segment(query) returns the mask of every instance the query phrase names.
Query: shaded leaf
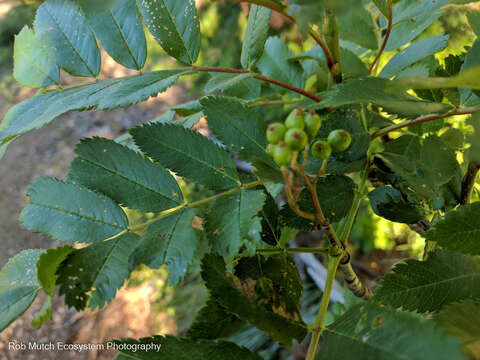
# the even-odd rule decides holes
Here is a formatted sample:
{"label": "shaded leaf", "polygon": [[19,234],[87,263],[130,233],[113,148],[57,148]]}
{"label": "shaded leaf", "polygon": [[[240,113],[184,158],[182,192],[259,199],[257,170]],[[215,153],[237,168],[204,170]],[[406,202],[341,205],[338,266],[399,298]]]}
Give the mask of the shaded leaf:
{"label": "shaded leaf", "polygon": [[401,307],[407,310],[415,310],[419,312],[437,311],[446,305],[454,302],[470,298],[480,298],[480,260],[474,257],[446,251],[438,251],[430,254],[426,261],[408,260],[395,266],[393,273],[385,275],[381,281],[380,287],[376,289],[373,300],[396,308]]}
{"label": "shaded leaf", "polygon": [[[243,281],[238,278],[226,273],[225,263],[221,257],[213,255],[207,255],[202,262],[202,276],[211,295],[222,306],[230,313],[234,314],[241,319],[249,322],[261,330],[265,331],[277,341],[286,346],[291,346],[292,339],[302,340],[306,334],[306,330],[300,319],[291,319],[285,316],[286,314],[277,309],[277,313],[273,308],[271,303],[264,304],[255,301],[256,299],[257,291],[261,291],[262,284],[270,289],[268,278],[262,281]],[[279,268],[278,272],[283,272]],[[261,297],[262,293],[257,294]]]}
{"label": "shaded leaf", "polygon": [[113,59],[125,67],[138,70],[142,69],[145,63],[147,51],[146,48],[146,41],[140,16],[136,4],[135,0],[111,0],[112,4],[104,9],[100,10],[93,6],[85,6],[85,2],[80,2],[86,18],[102,45]]}
{"label": "shaded leaf", "polygon": [[[164,336],[155,336],[138,340],[130,339],[124,339],[115,341],[116,344],[122,346],[123,344],[128,345],[115,358],[115,360],[129,360],[133,359],[140,360],[151,360],[155,359],[170,360],[185,360],[198,359],[221,360],[227,359],[234,360],[262,360],[260,356],[246,348],[240,347],[231,342],[223,341],[201,340],[184,339],[175,337],[171,335]],[[142,345],[150,345],[155,343],[159,348],[150,350],[142,349]],[[134,352],[132,347],[136,347]]]}
{"label": "shaded leaf", "polygon": [[101,58],[100,53],[95,38],[86,21],[85,17],[77,3],[72,0],[47,0],[38,8],[35,19],[34,26],[37,41],[41,42],[44,46],[49,55],[51,55],[59,66],[72,75],[76,76],[95,77],[99,74]]}
{"label": "shaded leaf", "polygon": [[263,54],[265,44],[268,34],[268,25],[271,13],[271,9],[253,4],[250,8],[247,27],[245,31],[241,56],[241,63],[244,68],[251,68],[255,63]]}
{"label": "shaded leaf", "polygon": [[480,11],[471,9],[467,14],[466,13],[470,25],[477,37],[480,37]]}
{"label": "shaded leaf", "polygon": [[480,164],[480,112],[475,112],[470,120],[474,128],[474,132],[467,137],[467,141],[471,144],[467,154],[468,161]]}
{"label": "shaded leaf", "polygon": [[59,70],[55,62],[51,59],[46,51],[42,46],[35,38],[33,31],[26,25],[15,38],[14,47],[14,70],[13,74],[16,80],[22,85],[30,87],[44,87],[55,84],[59,84]]}
{"label": "shaded leaf", "polygon": [[191,0],[136,0],[141,12],[146,25],[156,40],[169,55],[187,64],[193,64],[197,59],[200,48],[200,24],[195,2]]}
{"label": "shaded leaf", "polygon": [[144,264],[151,268],[157,269],[166,264],[169,274],[168,280],[171,285],[177,285],[179,281],[185,277],[189,265],[193,262],[195,253],[199,239],[197,232],[193,227],[192,223],[196,212],[192,209],[187,209],[158,220],[151,224],[143,235],[133,256],[133,260],[135,264]]}
{"label": "shaded leaf", "polygon": [[51,297],[47,296],[41,308],[35,315],[31,323],[32,327],[39,329],[46,322],[51,320],[52,318],[52,310]]}
{"label": "shaded leaf", "polygon": [[73,242],[94,242],[101,241],[126,229],[128,225],[128,220],[122,209],[106,196],[98,194],[83,187],[51,178],[40,178],[32,183],[27,189],[27,195],[30,201],[20,214],[20,220],[27,229],[50,236],[55,240]]}
{"label": "shaded leaf", "polygon": [[29,249],[19,253],[9,260],[0,272],[0,331],[2,331],[11,323],[25,312],[32,303],[36,296],[39,288],[39,284],[37,278],[37,269],[36,265],[43,250],[39,249]]}
{"label": "shaded leaf", "polygon": [[458,340],[447,335],[446,330],[436,327],[433,323],[421,318],[416,314],[396,311],[381,307],[375,304],[369,303],[355,305],[337,320],[326,328],[324,344],[320,347],[317,359],[368,360],[372,359],[381,360],[400,359],[423,360],[466,360],[463,354]]}
{"label": "shaded leaf", "polygon": [[77,183],[104,194],[123,206],[148,212],[157,212],[177,206],[183,202],[183,198],[180,188],[171,174],[157,163],[153,163],[139,154],[111,140],[96,137],[84,140],[76,147],[75,152],[77,156],[71,164],[68,176],[69,181]]}
{"label": "shaded leaf", "polygon": [[352,6],[349,10],[337,16],[338,21],[339,35],[341,39],[351,41],[362,46],[363,47],[371,49],[377,49],[378,46],[377,33],[371,13],[366,10],[362,2],[358,2],[357,6]]}
{"label": "shaded leaf", "polygon": [[468,254],[480,255],[480,220],[479,216],[480,210],[480,201],[474,203],[460,206],[456,210],[452,210],[446,213],[445,217],[433,225],[425,235],[426,239],[437,243],[444,248],[453,251],[457,251]]}
{"label": "shaded leaf", "polygon": [[259,190],[247,190],[243,189],[231,195],[227,195],[217,198],[211,205],[207,218],[207,228],[211,241],[213,250],[219,254],[225,256],[236,256],[242,246],[246,246],[250,253],[255,253],[256,248],[261,242],[260,231],[261,233],[261,225],[260,218],[255,215],[262,209],[266,197],[263,191]]}
{"label": "shaded leaf", "polygon": [[226,151],[196,132],[172,125],[168,124],[148,124],[129,130],[134,138],[137,145],[142,151],[160,163],[167,168],[175,172],[179,175],[190,179],[212,189],[223,189],[240,185],[235,165]]}
{"label": "shaded leaf", "polygon": [[97,307],[101,308],[115,297],[117,290],[121,288],[130,275],[131,269],[131,265],[129,261],[130,256],[138,244],[140,237],[132,233],[127,233],[109,241],[99,242],[84,248],[76,250],[70,254],[62,264],[58,270],[59,277],[57,281],[60,286],[59,295],[65,295],[65,302],[69,307],[73,307],[78,311],[83,309],[88,305],[91,310],[95,310]]}

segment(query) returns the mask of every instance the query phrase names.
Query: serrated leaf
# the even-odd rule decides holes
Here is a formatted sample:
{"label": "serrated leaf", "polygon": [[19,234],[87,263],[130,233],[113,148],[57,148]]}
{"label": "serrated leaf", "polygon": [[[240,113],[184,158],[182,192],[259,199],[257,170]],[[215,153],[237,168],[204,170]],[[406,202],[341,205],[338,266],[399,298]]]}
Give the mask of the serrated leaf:
{"label": "serrated leaf", "polygon": [[266,42],[263,54],[256,64],[261,73],[266,76],[291,84],[299,88],[303,88],[305,84],[302,67],[297,63],[286,60],[294,56],[293,55],[284,42],[280,38],[276,37],[269,37]]}
{"label": "serrated leaf", "polygon": [[[241,319],[249,322],[261,330],[265,331],[277,341],[286,346],[291,346],[292,339],[302,340],[306,334],[306,330],[302,322],[298,319],[291,319],[282,314],[279,308],[276,313],[273,309],[271,303],[265,304],[255,301],[257,293],[256,284],[260,286],[263,282],[268,289],[268,278],[262,282],[257,281],[243,282],[239,279],[226,273],[225,263],[221,257],[213,255],[208,255],[203,259],[202,266],[202,276],[211,295],[222,306],[229,312],[234,314]],[[261,299],[262,292],[258,293]],[[279,268],[279,272],[283,271]]]}
{"label": "serrated leaf", "polygon": [[244,325],[243,321],[233,314],[227,312],[215,299],[209,298],[205,306],[200,310],[193,323],[187,332],[187,337],[194,339],[216,339],[228,337],[238,331]]}
{"label": "serrated leaf", "polygon": [[204,92],[207,94],[213,93],[219,91],[224,91],[244,81],[245,80],[253,78],[254,74],[252,73],[244,73],[236,74],[224,73],[219,74],[214,74],[205,85]]}
{"label": "serrated leaf", "polygon": [[44,87],[55,84],[59,84],[59,70],[55,62],[50,58],[48,54],[39,42],[35,38],[33,31],[26,25],[16,37],[15,35],[14,50],[14,69],[13,74],[16,80],[22,85],[35,88],[40,87]]}
{"label": "serrated leaf", "polygon": [[449,37],[448,35],[437,35],[424,38],[413,43],[410,46],[394,55],[385,66],[380,73],[379,76],[387,78],[397,75],[400,71],[417,62],[443,49],[447,46]]}
{"label": "serrated leaf", "polygon": [[408,310],[415,310],[419,312],[438,311],[444,306],[450,303],[470,298],[480,298],[480,262],[478,258],[447,251],[439,251],[430,254],[426,261],[408,260],[395,266],[393,273],[385,275],[375,293],[372,300],[395,307],[401,307]]}
{"label": "serrated leaf", "polygon": [[157,163],[154,163],[135,152],[110,140],[102,138],[85,139],[76,147],[75,152],[77,156],[71,164],[68,176],[69,182],[78,183],[93,190],[104,194],[123,206],[147,212],[157,212],[177,206],[183,202],[183,198],[180,188],[171,174]]}
{"label": "serrated leaf", "polygon": [[137,145],[142,151],[160,163],[167,168],[175,172],[180,176],[188,178],[201,184],[211,189],[223,189],[240,185],[235,165],[226,151],[196,132],[172,125],[168,124],[149,124],[129,130],[134,138]]}
{"label": "serrated leaf", "polygon": [[251,68],[255,63],[263,54],[265,44],[268,34],[268,25],[271,13],[271,9],[253,4],[250,8],[247,27],[245,31],[241,55],[241,63],[244,68]]}
{"label": "serrated leaf", "polygon": [[176,213],[165,218],[158,220],[151,224],[143,235],[139,244],[133,256],[133,260],[135,264],[144,264],[151,268],[159,269],[161,265],[166,265],[169,272],[168,282],[172,285],[177,285],[179,281],[185,277],[189,265],[193,262],[195,253],[199,240],[199,236],[192,224],[196,212],[192,209],[188,209]]}
{"label": "serrated leaf", "polygon": [[57,282],[60,286],[59,295],[65,295],[65,302],[69,307],[73,307],[78,311],[83,309],[88,305],[91,310],[101,308],[115,297],[117,290],[121,288],[129,276],[131,271],[131,265],[129,259],[134,250],[139,243],[140,237],[132,233],[128,233],[108,241],[98,242],[87,247],[76,250],[70,254],[60,267],[57,272],[59,276]]}
{"label": "serrated leaf", "polygon": [[37,271],[39,283],[47,295],[53,297],[55,290],[56,284],[58,277],[57,270],[60,265],[74,249],[73,247],[69,246],[65,246],[59,247],[53,249],[49,249],[41,255],[37,264]]}
{"label": "serrated leaf", "polygon": [[453,336],[459,337],[462,341],[466,350],[466,352],[470,359],[476,360],[480,359],[480,322],[477,321],[480,317],[480,301],[466,300],[459,303],[454,303],[447,306],[439,313],[436,319],[439,324],[447,329],[449,333]]}
{"label": "serrated leaf", "polygon": [[374,359],[379,360],[403,359],[416,360],[466,360],[463,354],[458,340],[447,335],[445,330],[437,327],[431,322],[421,318],[416,314],[395,311],[369,302],[354,306],[332,324],[324,330],[325,338],[317,356],[318,360],[329,359],[360,360]]}
{"label": "serrated leaf", "polygon": [[80,8],[74,0],[47,0],[37,10],[34,26],[37,41],[41,42],[49,54],[51,54],[59,66],[72,75],[76,76],[95,77],[99,74],[101,59],[99,50],[94,36],[88,25]]}
{"label": "serrated leaf", "polygon": [[87,21],[104,48],[115,61],[128,68],[141,70],[145,63],[147,51],[146,48],[146,41],[140,16],[135,0],[111,0],[111,5],[102,10],[91,6],[85,6],[83,2],[79,2],[85,14]]}
{"label": "serrated leaf", "polygon": [[136,0],[141,12],[146,25],[156,40],[167,53],[173,57],[187,64],[193,64],[197,59],[200,48],[200,24],[195,2],[191,0]]}
{"label": "serrated leaf", "polygon": [[44,234],[60,241],[75,242],[94,242],[101,241],[120,232],[128,227],[128,220],[122,209],[106,196],[95,193],[83,187],[51,178],[40,178],[32,183],[27,189],[27,195],[30,201],[28,205],[24,208],[20,216],[20,220],[27,229]]}
{"label": "serrated leaf", "polygon": [[480,255],[480,219],[478,215],[480,214],[480,202],[463,205],[454,210],[447,212],[444,218],[440,220],[431,227],[425,236],[427,240],[436,242],[444,248],[453,251],[457,251],[468,254]]}
{"label": "serrated leaf", "polygon": [[[330,112],[324,119],[322,126],[317,136],[317,139],[327,140],[328,136],[332,130],[343,129],[349,132],[352,138],[352,143],[346,151],[337,153],[332,153],[327,162],[327,172],[333,174],[341,174],[356,171],[362,168],[370,142],[370,137],[361,124],[359,118],[359,111],[354,108],[347,108],[342,109],[338,109],[334,112]],[[322,161],[317,159],[310,153],[307,165],[307,171],[315,175],[322,166]]]}
{"label": "serrated leaf", "polygon": [[[201,340],[196,340],[179,338],[169,335],[164,336],[155,336],[138,340],[130,339],[121,339],[114,342],[121,347],[124,343],[126,345],[115,358],[115,360],[129,360],[133,359],[140,360],[152,360],[156,359],[169,360],[187,360],[198,359],[221,360],[227,359],[232,360],[260,360],[263,358],[247,349],[239,346],[231,342],[223,341]],[[156,344],[158,348],[147,350],[144,347],[152,344]],[[135,352],[132,348],[135,347]]]}
{"label": "serrated leaf", "polygon": [[242,158],[247,161],[251,161],[254,157],[260,158],[275,168],[275,164],[267,154],[265,150],[267,145],[266,134],[267,125],[254,110],[248,107],[242,102],[234,98],[209,96],[200,100],[203,107],[203,111],[206,116],[209,127],[217,138],[222,141],[225,145]]}
{"label": "serrated leaf", "polygon": [[34,129],[38,129],[47,124],[60,115],[72,110],[81,110],[90,109],[109,110],[121,107],[126,107],[145,100],[164,91],[176,82],[179,76],[188,73],[182,70],[167,70],[138,75],[100,81],[93,84],[66,91],[55,91],[33,97],[18,104],[9,110],[0,124],[0,158],[9,144],[21,135]]}
{"label": "serrated leaf", "polygon": [[349,10],[337,16],[340,39],[351,41],[363,47],[371,49],[377,49],[378,47],[377,33],[371,13],[365,9],[363,2],[357,2],[357,6],[351,6]]}
{"label": "serrated leaf", "polygon": [[382,186],[369,193],[368,196],[370,203],[375,214],[391,221],[409,224],[415,223],[426,218],[426,211],[420,203],[414,203],[406,201],[402,196],[401,192],[389,186]]}
{"label": "serrated leaf", "polygon": [[247,190],[243,189],[233,194],[220,197],[215,200],[211,205],[207,218],[207,230],[210,236],[213,250],[219,254],[225,256],[236,256],[242,245],[254,251],[261,242],[260,233],[261,227],[260,220],[256,215],[262,208],[266,197],[263,191],[259,190]]}
{"label": "serrated leaf", "polygon": [[46,322],[51,320],[52,318],[52,310],[51,297],[47,296],[41,308],[35,315],[31,323],[32,327],[39,329]]}
{"label": "serrated leaf", "polygon": [[[324,99],[321,103],[310,107],[317,108],[339,107],[344,105],[362,103],[372,103],[383,107],[385,111],[410,117],[426,114],[435,113],[443,113],[451,109],[449,105],[420,100],[406,93],[403,86],[399,89],[394,86],[407,81],[405,79],[397,80],[390,80],[379,78],[365,78],[361,79],[352,79],[340,84],[335,85],[332,89],[319,95]],[[362,92],[357,90],[362,88]]]}
{"label": "serrated leaf", "polygon": [[37,271],[36,264],[43,250],[39,249],[29,249],[19,253],[9,260],[0,272],[0,331],[2,331],[11,323],[25,312],[32,303],[38,293],[39,285],[37,278]]}

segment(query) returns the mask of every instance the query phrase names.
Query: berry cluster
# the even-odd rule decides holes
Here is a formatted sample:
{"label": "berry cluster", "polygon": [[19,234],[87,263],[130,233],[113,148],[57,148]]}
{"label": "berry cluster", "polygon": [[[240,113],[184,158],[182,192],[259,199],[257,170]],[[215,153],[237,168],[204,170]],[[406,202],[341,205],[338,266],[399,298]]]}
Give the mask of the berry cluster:
{"label": "berry cluster", "polygon": [[[288,116],[284,124],[280,123],[273,123],[268,126],[266,136],[269,143],[267,147],[267,152],[275,161],[280,166],[288,164],[291,160],[294,152],[303,150],[316,136],[322,125],[322,118],[312,110],[306,114],[301,107],[292,111]],[[350,135],[346,130],[338,129],[330,132],[327,141],[319,140],[315,141],[311,146],[312,155],[317,158],[326,161],[332,152],[341,152],[346,150],[350,145],[352,140]]]}

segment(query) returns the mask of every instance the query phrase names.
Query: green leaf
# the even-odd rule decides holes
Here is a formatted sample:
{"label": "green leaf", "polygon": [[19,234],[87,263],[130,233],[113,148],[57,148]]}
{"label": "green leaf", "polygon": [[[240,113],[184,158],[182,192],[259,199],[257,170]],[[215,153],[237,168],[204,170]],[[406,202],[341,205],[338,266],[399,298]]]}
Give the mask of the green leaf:
{"label": "green leaf", "polygon": [[330,359],[357,360],[382,360],[401,359],[418,360],[466,360],[463,354],[458,340],[447,335],[445,330],[437,327],[430,321],[423,319],[416,314],[391,310],[369,302],[354,306],[332,324],[324,330],[325,338],[317,356],[317,360]]}
{"label": "green leaf", "polygon": [[429,254],[427,261],[408,260],[395,266],[392,274],[385,275],[375,293],[373,300],[378,302],[396,307],[401,307],[407,310],[415,310],[419,312],[437,311],[447,304],[470,298],[480,298],[480,262],[478,258],[457,253],[444,251],[439,251]]}
{"label": "green leaf", "polygon": [[[329,222],[338,222],[347,215],[352,205],[355,191],[355,184],[350,178],[343,175],[329,175],[319,179],[317,185],[317,194],[325,216]],[[292,227],[298,229],[313,229],[314,224],[310,221],[298,216],[287,206],[281,210],[281,221],[283,225]],[[301,209],[311,213],[315,212],[309,192],[305,188],[300,195],[298,203]]]}
{"label": "green leaf", "polygon": [[96,137],[96,138],[83,140],[75,149],[77,157],[71,164],[68,178],[69,182],[78,183],[93,190],[104,194],[120,204],[129,208],[149,212],[157,212],[178,206],[184,200],[180,188],[171,174],[157,163],[153,163],[136,152],[118,144],[115,141]]}
{"label": "green leaf", "polygon": [[90,109],[109,110],[121,107],[127,107],[133,104],[143,101],[164,91],[176,82],[180,75],[188,73],[182,70],[164,70],[138,75],[106,80],[66,91],[53,91],[43,95],[39,95],[18,104],[9,110],[0,125],[0,157],[10,143],[23,134],[34,129],[38,129],[47,124],[60,115],[72,110],[81,110]]}
{"label": "green leaf", "polygon": [[56,240],[62,241],[87,243],[101,241],[126,229],[128,225],[128,220],[122,209],[106,196],[98,194],[83,187],[51,178],[40,178],[33,182],[27,189],[27,195],[30,200],[29,204],[24,208],[20,216],[20,220],[26,228],[34,232],[42,233]]}
{"label": "green leaf", "polygon": [[[333,174],[341,174],[356,171],[362,168],[370,142],[370,136],[360,123],[358,109],[346,107],[329,113],[324,119],[322,126],[317,136],[318,139],[326,140],[331,131],[338,129],[343,129],[349,132],[352,138],[352,142],[350,146],[346,151],[332,154],[329,158],[327,164],[327,172]],[[322,165],[322,161],[317,159],[310,154],[307,166],[308,173],[316,174]]]}
{"label": "green leaf", "polygon": [[387,78],[397,75],[400,71],[417,62],[443,49],[447,46],[449,37],[448,35],[439,35],[435,36],[431,36],[417,41],[405,49],[395,54],[389,61],[382,70],[379,76]]}
{"label": "green leaf", "polygon": [[461,339],[466,350],[466,352],[470,359],[478,359],[480,352],[480,324],[478,320],[480,317],[480,302],[472,300],[466,300],[459,303],[454,303],[447,306],[440,312],[436,318],[437,322],[443,327],[447,329],[450,334]]}
{"label": "green leaf", "polygon": [[370,203],[375,214],[391,221],[409,224],[415,223],[426,218],[426,211],[420,203],[414,203],[406,201],[402,196],[401,192],[389,186],[382,186],[369,193],[368,196]]}
{"label": "green leaf", "polygon": [[433,225],[425,235],[427,240],[436,242],[444,248],[453,251],[457,251],[468,254],[480,255],[480,220],[478,215],[480,210],[480,202],[464,205],[446,213],[445,217]]}
{"label": "green leaf", "polygon": [[226,146],[245,160],[249,161],[256,157],[260,158],[276,168],[275,164],[267,154],[265,150],[267,145],[266,134],[267,125],[254,110],[248,107],[242,102],[234,98],[209,96],[200,100],[203,107],[203,111],[206,116],[209,127],[217,138],[223,142]]}
{"label": "green leaf", "polygon": [[47,296],[40,310],[36,313],[34,318],[31,323],[32,327],[39,329],[46,322],[51,320],[52,318],[52,308],[51,297]]}
{"label": "green leaf", "polygon": [[385,0],[373,0],[373,2],[375,5],[385,17],[388,17],[388,8],[387,1]]}
{"label": "green leaf", "polygon": [[37,41],[43,44],[48,54],[53,56],[57,64],[67,72],[74,76],[95,77],[99,74],[101,59],[99,50],[94,36],[88,25],[80,8],[73,0],[47,0],[37,10],[34,26]]}
{"label": "green leaf", "polygon": [[193,180],[211,189],[224,189],[240,185],[235,165],[227,152],[198,133],[171,124],[147,124],[130,130],[135,142],[143,152],[180,176]]}
{"label": "green leaf", "polygon": [[[232,360],[260,360],[263,358],[247,349],[239,346],[231,342],[221,341],[182,339],[169,335],[164,336],[155,336],[148,338],[143,338],[139,340],[125,339],[114,341],[120,347],[125,344],[124,350],[120,350],[120,354],[114,360],[154,360],[158,359],[167,360],[187,360],[198,359],[221,360],[227,359]],[[153,344],[157,344],[158,348],[148,350],[144,347]]]}
{"label": "green leaf", "polygon": [[194,339],[212,339],[226,338],[240,330],[244,325],[243,321],[233,314],[229,313],[214,299],[210,298],[205,305],[199,312],[194,322],[189,329],[187,333],[187,337]]}
{"label": "green leaf", "polygon": [[247,27],[245,32],[241,55],[241,63],[244,68],[251,68],[255,63],[263,54],[265,44],[268,34],[268,28],[271,10],[267,8],[253,4],[250,8]]}
{"label": "green leaf", "polygon": [[200,48],[200,24],[195,2],[190,0],[136,0],[141,12],[146,25],[154,37],[164,50],[170,55],[180,61],[187,64],[193,64],[197,59]]}
{"label": "green leaf", "polygon": [[36,296],[39,288],[39,284],[37,278],[37,271],[36,264],[43,250],[39,249],[29,249],[21,252],[9,260],[0,272],[0,331],[2,331],[16,319],[24,313],[32,303]]}
{"label": "green leaf", "polygon": [[475,112],[470,120],[474,128],[474,133],[469,135],[466,140],[470,143],[467,156],[469,162],[473,162],[479,164],[480,164],[480,112]]}
{"label": "green leaf", "polygon": [[[202,266],[202,276],[211,295],[222,306],[230,313],[234,314],[241,319],[249,322],[257,328],[266,332],[274,339],[284,346],[291,346],[292,340],[296,338],[299,342],[306,336],[306,330],[300,319],[291,317],[285,310],[285,306],[278,308],[270,302],[256,301],[263,299],[265,295],[264,291],[269,289],[275,291],[275,286],[272,280],[265,276],[260,275],[261,280],[247,280],[243,281],[232,275],[226,273],[225,263],[221,257],[213,255],[208,255],[203,259]],[[276,268],[280,275],[284,270],[286,278],[293,275],[287,272],[285,268]]]}
{"label": "green leaf", "polygon": [[101,11],[94,7],[85,6],[83,2],[80,3],[85,14],[87,21],[104,48],[115,61],[128,68],[139,70],[143,68],[146,58],[146,41],[140,16],[136,4],[135,0],[112,0],[112,5]]}
{"label": "green leaf", "polygon": [[140,237],[132,233],[128,233],[114,239],[102,242],[98,242],[89,246],[75,251],[71,253],[58,270],[59,277],[57,281],[60,286],[59,295],[65,295],[65,302],[68,306],[73,307],[78,311],[83,309],[88,305],[91,310],[95,310],[97,307],[102,308],[106,302],[110,302],[115,297],[117,290],[121,288],[129,276],[131,271],[131,265],[129,259],[134,250],[139,243]]}
{"label": "green leaf", "polygon": [[74,249],[73,247],[69,246],[65,246],[59,247],[53,249],[49,249],[41,255],[37,264],[37,270],[39,283],[47,295],[53,297],[55,290],[56,284],[58,277],[57,270],[60,265]]}
{"label": "green leaf", "polygon": [[256,64],[262,74],[269,77],[291,84],[299,88],[303,88],[305,84],[302,67],[297,63],[288,61],[293,55],[284,42],[280,38],[276,37],[269,37],[266,42],[264,52],[262,56]]}
{"label": "green leaf", "polygon": [[37,88],[38,87],[44,87],[55,84],[59,84],[59,70],[55,62],[50,58],[48,54],[39,42],[35,38],[33,31],[26,25],[16,37],[15,35],[14,50],[14,70],[13,75],[18,82],[25,86]]}
{"label": "green leaf", "polygon": [[242,246],[246,246],[249,250],[254,252],[256,248],[261,242],[260,234],[261,228],[260,218],[256,217],[257,213],[261,210],[265,201],[266,197],[263,191],[259,190],[247,190],[243,189],[233,194],[220,197],[215,200],[211,205],[207,218],[207,228],[212,244],[212,249],[219,254],[225,256],[236,256]]}
{"label": "green leaf", "polygon": [[219,74],[214,74],[209,80],[206,84],[204,90],[206,94],[222,91],[222,92],[244,81],[244,80],[253,78],[254,74],[252,73],[231,74],[229,73],[221,73]]}
{"label": "green leaf", "polygon": [[[420,115],[434,113],[443,113],[451,109],[451,106],[445,104],[422,101],[408,94],[402,89],[395,89],[395,85],[406,81],[405,79],[397,80],[390,80],[379,78],[364,78],[362,79],[352,79],[340,84],[335,85],[332,89],[320,95],[324,100],[322,102],[312,106],[312,108],[319,108],[338,107],[349,104],[364,103],[371,103],[383,107],[385,111],[410,117],[414,117]],[[357,90],[362,88],[362,92]]]}
{"label": "green leaf", "polygon": [[337,16],[339,32],[340,39],[351,41],[364,47],[370,49],[377,49],[378,47],[377,33],[371,13],[366,10],[362,2],[358,2],[358,5],[351,7],[349,11],[345,11],[344,13]]}
{"label": "green leaf", "polygon": [[188,209],[176,213],[165,218],[158,220],[151,224],[143,235],[139,244],[133,256],[133,260],[135,264],[144,264],[152,268],[158,269],[163,265],[167,266],[169,273],[168,281],[172,285],[177,285],[179,281],[185,277],[189,265],[193,262],[199,239],[199,235],[192,225],[196,212],[192,209]]}
{"label": "green leaf", "polygon": [[471,10],[466,13],[470,25],[477,37],[480,37],[480,11],[471,9]]}

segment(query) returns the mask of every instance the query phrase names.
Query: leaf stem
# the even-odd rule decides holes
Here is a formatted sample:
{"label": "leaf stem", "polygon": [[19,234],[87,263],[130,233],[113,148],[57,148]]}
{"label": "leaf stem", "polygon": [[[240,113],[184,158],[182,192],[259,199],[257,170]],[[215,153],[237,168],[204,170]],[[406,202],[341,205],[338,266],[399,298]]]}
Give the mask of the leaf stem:
{"label": "leaf stem", "polygon": [[382,136],[394,131],[407,127],[431,121],[439,119],[447,118],[452,116],[461,115],[468,115],[480,110],[480,108],[461,108],[455,109],[450,111],[445,114],[433,114],[422,116],[412,120],[407,120],[400,123],[388,126],[378,130],[371,135],[372,139]]}
{"label": "leaf stem", "polygon": [[300,247],[302,248],[281,248],[261,249],[257,249],[257,253],[262,254],[278,254],[286,252],[289,253],[313,253],[328,254],[329,252],[328,248],[304,248]]}
{"label": "leaf stem", "polygon": [[462,182],[461,193],[461,197],[460,204],[464,205],[470,202],[476,180],[478,174],[480,169],[479,164],[475,163],[469,163],[466,175],[464,177]]}
{"label": "leaf stem", "polygon": [[263,101],[253,102],[248,104],[248,107],[264,106],[277,105],[292,105],[297,103],[301,101],[300,99],[295,99],[291,100],[277,100]]}
{"label": "leaf stem", "polygon": [[326,282],[324,288],[320,305],[319,310],[314,320],[312,327],[313,327],[312,336],[306,357],[306,360],[314,360],[317,350],[320,337],[324,329],[324,325],[329,303],[337,269],[340,263],[341,256],[331,256],[328,258],[327,275]]}
{"label": "leaf stem", "polygon": [[392,0],[387,0],[388,14],[388,21],[387,28],[384,39],[380,48],[374,60],[370,66],[369,71],[370,75],[372,72],[375,66],[379,60],[385,48],[389,38],[392,29],[393,23],[393,11]]}

